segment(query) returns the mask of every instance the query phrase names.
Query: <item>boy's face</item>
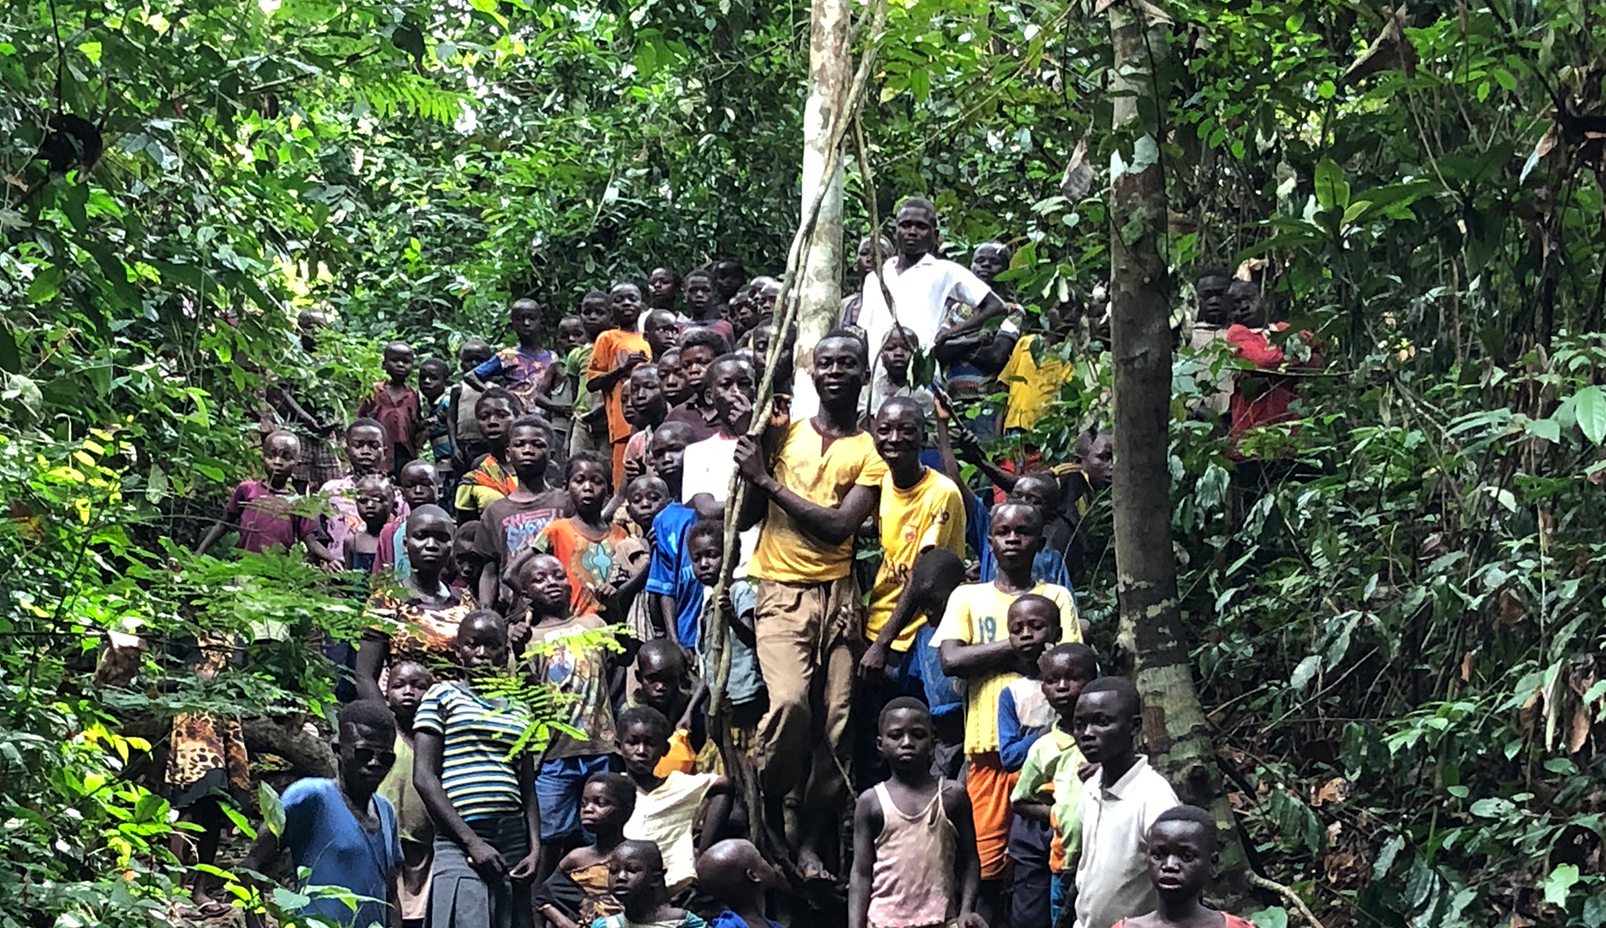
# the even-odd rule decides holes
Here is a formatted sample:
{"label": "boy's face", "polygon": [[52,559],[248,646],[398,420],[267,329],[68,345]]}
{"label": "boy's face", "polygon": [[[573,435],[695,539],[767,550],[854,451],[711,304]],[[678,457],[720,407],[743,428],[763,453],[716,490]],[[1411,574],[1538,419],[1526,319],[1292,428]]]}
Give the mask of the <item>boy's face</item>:
{"label": "boy's face", "polygon": [[536,337],[540,324],[540,310],[537,305],[524,302],[518,302],[510,309],[510,325],[515,335],[521,344],[531,341]]}
{"label": "boy's face", "polygon": [[673,697],[682,692],[685,680],[685,665],[667,659],[655,652],[643,652],[638,655],[637,675],[642,697],[647,704],[659,709],[669,705]]}
{"label": "boy's face", "polygon": [[978,278],[991,285],[997,276],[1008,267],[1010,259],[1008,251],[995,244],[985,244],[977,247],[972,259],[971,270]]}
{"label": "boy's face", "polygon": [[740,297],[731,303],[732,319],[735,328],[742,333],[751,329],[759,322],[761,317],[750,298]]}
{"label": "boy's face", "polygon": [[509,427],[514,417],[511,403],[502,397],[479,401],[476,406],[475,417],[484,438],[487,442],[494,445],[502,442],[507,435]]}
{"label": "boy's face", "polygon": [[439,398],[445,391],[447,373],[443,365],[438,365],[431,363],[419,369],[419,390],[427,398],[432,400]]}
{"label": "boy's face", "polygon": [[643,307],[642,295],[638,287],[633,284],[624,284],[615,287],[610,293],[609,300],[611,317],[614,325],[622,329],[633,330]]}
{"label": "boy's face", "polygon": [[383,457],[384,434],[381,429],[373,426],[363,425],[348,430],[345,444],[348,458],[356,475],[372,474],[378,467]]}
{"label": "boy's face", "polygon": [[673,273],[663,268],[653,269],[649,276],[647,286],[649,301],[656,306],[669,306],[673,304],[675,296],[676,282]]}
{"label": "boy's face", "polygon": [[426,462],[414,461],[404,466],[400,475],[400,492],[410,510],[438,502],[438,490],[434,468]]}
{"label": "boy's face", "polygon": [[598,513],[611,492],[611,487],[604,469],[598,464],[586,460],[574,466],[567,482],[567,488],[578,511],[588,514]]}
{"label": "boy's face", "polygon": [[821,339],[816,348],[813,377],[817,392],[823,402],[856,403],[864,383],[864,366],[855,339],[843,337]]}
{"label": "boy's face", "polygon": [[1052,478],[1038,474],[1022,476],[1011,493],[1027,501],[1045,515],[1057,512],[1060,506],[1059,484]]}
{"label": "boy's face", "polygon": [[263,450],[264,469],[270,481],[279,482],[287,480],[291,476],[300,456],[300,442],[294,435],[286,434],[273,435],[264,445]]}
{"label": "boy's face", "polygon": [[917,258],[933,250],[935,246],[936,226],[934,216],[922,206],[905,206],[897,212],[895,221],[897,242],[901,252],[905,257]]}
{"label": "boy's face", "polygon": [[416,711],[431,683],[431,679],[427,671],[417,663],[405,662],[392,668],[387,680],[386,693],[387,703],[398,716],[410,716]]}
{"label": "boy's face", "polygon": [[1089,485],[1095,490],[1101,491],[1110,487],[1112,479],[1113,459],[1113,436],[1107,432],[1100,432],[1087,441],[1085,449],[1079,446],[1083,470]]}
{"label": "boy's face", "polygon": [[692,309],[694,318],[701,318],[706,310],[711,306],[714,300],[714,294],[712,282],[706,274],[695,274],[687,278],[684,284],[684,296],[686,304]]}
{"label": "boy's face", "polygon": [[644,529],[650,528],[654,517],[665,508],[668,502],[667,490],[660,479],[638,480],[632,483],[627,495],[626,505],[628,513],[633,522]]}
{"label": "boy's face", "polygon": [[676,349],[671,349],[658,356],[657,366],[661,390],[667,404],[678,405],[690,395],[691,389],[682,367],[681,352]]}
{"label": "boy's face", "polygon": [[513,429],[509,435],[506,456],[508,465],[518,473],[531,474],[544,474],[549,458],[549,450],[550,438],[546,430],[533,426],[523,426]]}
{"label": "boy's face", "polygon": [[744,283],[744,275],[741,267],[733,262],[728,262],[717,265],[715,286],[721,296],[728,300],[740,290]]}
{"label": "boy's face", "polygon": [[1081,666],[1071,657],[1063,655],[1045,655],[1039,662],[1042,691],[1046,700],[1061,719],[1069,719],[1083,688],[1095,677],[1094,668]]}
{"label": "boy's face", "polygon": [[913,356],[913,351],[905,334],[900,330],[894,329],[889,335],[884,344],[881,355],[881,361],[894,383],[906,383]]}
{"label": "boy's face", "polygon": [[1196,289],[1198,301],[1198,321],[1207,325],[1224,326],[1230,323],[1231,304],[1228,295],[1231,282],[1227,277],[1211,276],[1197,280]]}
{"label": "boy's face", "polygon": [[1205,890],[1213,875],[1216,852],[1203,826],[1193,821],[1171,820],[1157,823],[1151,828],[1148,837],[1147,867],[1151,881],[1162,896],[1196,897]]}
{"label": "boy's face", "polygon": [[646,331],[643,333],[655,358],[676,345],[680,333],[678,323],[670,313],[658,311],[649,315],[646,322]]}
{"label": "boy's face", "polygon": [[594,832],[599,825],[606,825],[621,829],[629,817],[624,814],[624,807],[607,786],[598,782],[591,782],[584,786],[580,800],[579,815],[580,824],[588,831]]}
{"label": "boy's face", "polygon": [[1073,716],[1073,734],[1085,758],[1092,763],[1101,763],[1105,760],[1123,757],[1133,752],[1136,721],[1131,707],[1124,707],[1122,696],[1119,692],[1104,691],[1083,695],[1078,699]]}
{"label": "boy's face", "polygon": [[664,876],[661,868],[653,867],[649,861],[636,854],[624,849],[616,849],[609,859],[609,893],[622,903],[649,897],[659,883],[663,882]]}
{"label": "boy's face", "polygon": [[680,349],[680,363],[687,381],[693,391],[698,391],[702,389],[707,370],[717,357],[712,349],[704,345],[695,345]]}
{"label": "boy's face", "polygon": [[649,447],[649,457],[654,472],[667,481],[671,481],[683,475],[684,455],[687,443],[683,437],[672,432],[667,435],[656,431]]}
{"label": "boy's face", "polygon": [[465,344],[459,352],[460,371],[466,373],[470,371],[489,360],[493,354],[488,345],[480,344]]}
{"label": "boy's face", "polygon": [[392,345],[385,348],[383,356],[383,367],[392,383],[401,383],[411,376],[414,366],[414,353],[411,347],[403,345]]}
{"label": "boy's face", "polygon": [[524,595],[544,614],[559,612],[566,608],[570,598],[570,590],[565,569],[558,559],[550,555],[538,555],[531,558],[518,574]]}
{"label": "boy's face", "polygon": [[589,341],[584,323],[577,317],[567,317],[560,322],[558,334],[561,351],[565,354],[585,344]]}
{"label": "boy's face", "polygon": [[395,761],[394,743],[379,732],[367,726],[347,724],[341,727],[339,743],[339,753],[342,774],[349,784],[370,792],[376,790],[386,777]]}
{"label": "boy's face", "polygon": [[[864,237],[858,247],[854,269],[857,275],[861,278],[876,270],[874,246],[874,240],[870,237]],[[890,256],[883,253],[883,258]]]}
{"label": "boy's face", "polygon": [[619,747],[628,772],[634,777],[639,779],[651,776],[657,764],[668,751],[668,741],[655,736],[650,727],[644,724],[634,724],[619,733]]}
{"label": "boy's face", "polygon": [[740,430],[745,427],[744,422],[751,413],[756,386],[753,368],[748,364],[733,359],[721,362],[714,367],[708,378],[707,395],[720,420],[728,428]]}
{"label": "boy's face", "polygon": [[593,340],[604,331],[610,327],[611,322],[609,306],[609,301],[604,297],[597,297],[583,301],[579,316],[588,340]]}
{"label": "boy's face", "polygon": [[628,382],[627,399],[628,406],[634,411],[637,421],[647,423],[661,418],[666,410],[661,384],[660,372],[655,366],[633,370]]}
{"label": "boy's face", "polygon": [[382,526],[394,509],[394,500],[387,484],[376,480],[362,482],[356,487],[354,503],[359,516],[372,531],[377,526]]}
{"label": "boy's face", "polygon": [[454,530],[452,523],[443,513],[427,512],[409,516],[406,529],[405,545],[410,563],[416,568],[439,570],[444,567],[453,542]]}
{"label": "boy's face", "polygon": [[471,624],[460,626],[455,647],[460,666],[471,674],[493,671],[506,666],[508,649],[505,631],[496,623],[488,621],[477,621]]}
{"label": "boy's face", "polygon": [[918,464],[923,435],[923,417],[911,406],[900,403],[889,403],[884,405],[874,420],[873,435],[876,450],[891,470],[898,471],[904,467]]}
{"label": "boy's face", "polygon": [[1017,602],[1011,606],[1007,614],[1007,624],[1010,643],[1016,654],[1035,665],[1046,649],[1057,641],[1059,635],[1060,617],[1057,612],[1032,601],[1024,604]]}
{"label": "boy's face", "polygon": [[1001,569],[1008,570],[1028,569],[1042,544],[1043,520],[1034,507],[1021,504],[1006,504],[996,509],[989,533],[989,539],[997,562]]}
{"label": "boy's face", "polygon": [[932,755],[932,735],[930,718],[926,713],[913,709],[900,709],[887,714],[881,723],[878,735],[878,749],[889,766],[899,771],[911,771],[929,767]]}
{"label": "boy's face", "polygon": [[722,540],[707,533],[699,533],[690,539],[687,550],[695,579],[704,586],[713,587],[718,581],[723,561]]}

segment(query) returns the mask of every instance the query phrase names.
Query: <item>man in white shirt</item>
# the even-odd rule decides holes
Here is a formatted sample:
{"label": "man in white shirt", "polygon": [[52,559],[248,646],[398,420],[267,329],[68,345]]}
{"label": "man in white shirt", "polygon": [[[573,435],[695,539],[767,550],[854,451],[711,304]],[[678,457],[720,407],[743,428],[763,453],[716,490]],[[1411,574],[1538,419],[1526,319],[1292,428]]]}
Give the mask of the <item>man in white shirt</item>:
{"label": "man in white shirt", "polygon": [[[708,439],[687,445],[683,460],[682,501],[696,511],[699,518],[724,518],[730,480],[736,469],[734,454],[738,439],[745,434],[750,423],[757,379],[751,364],[738,356],[728,355],[719,359],[709,368],[705,377],[706,398],[717,414],[718,433]],[[737,579],[745,577],[747,564],[757,546],[761,526],[756,525],[741,533],[741,551],[733,573]]]}
{"label": "man in white shirt", "polygon": [[[1006,307],[989,286],[966,267],[934,255],[937,242],[937,213],[930,201],[913,197],[905,199],[896,213],[895,238],[899,254],[887,260],[880,273],[865,276],[858,322],[871,346],[881,346],[892,327],[895,309],[898,323],[913,330],[921,345],[937,346],[948,339],[978,331],[991,320],[1005,315]],[[943,329],[950,299],[977,309],[968,320]],[[889,310],[881,281],[892,295],[893,307]]]}

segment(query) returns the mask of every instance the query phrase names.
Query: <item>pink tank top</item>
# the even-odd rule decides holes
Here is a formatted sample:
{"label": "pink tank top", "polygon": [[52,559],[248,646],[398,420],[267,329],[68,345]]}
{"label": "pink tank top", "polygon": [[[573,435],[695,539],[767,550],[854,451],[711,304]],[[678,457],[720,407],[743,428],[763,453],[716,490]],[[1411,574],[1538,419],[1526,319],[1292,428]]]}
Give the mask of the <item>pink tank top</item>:
{"label": "pink tank top", "polygon": [[943,809],[942,796],[947,781],[942,779],[931,801],[915,815],[906,815],[895,805],[884,783],[873,787],[882,812],[883,826],[875,841],[876,850],[868,915],[872,928],[921,928],[943,924],[957,915],[958,901],[954,883],[955,852],[957,831]]}

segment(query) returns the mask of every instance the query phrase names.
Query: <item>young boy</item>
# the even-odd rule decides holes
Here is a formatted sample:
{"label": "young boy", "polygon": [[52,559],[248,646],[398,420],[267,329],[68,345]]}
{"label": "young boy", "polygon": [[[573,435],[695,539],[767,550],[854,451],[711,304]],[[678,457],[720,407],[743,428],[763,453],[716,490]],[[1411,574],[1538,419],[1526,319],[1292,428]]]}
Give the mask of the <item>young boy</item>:
{"label": "young boy", "polygon": [[544,412],[552,424],[555,436],[555,443],[550,452],[552,463],[560,467],[567,458],[573,429],[577,379],[568,368],[568,358],[577,349],[589,345],[589,337],[583,322],[578,316],[570,315],[560,320],[558,327],[558,358],[545,371],[532,397],[533,404]]}
{"label": "young boy", "polygon": [[993,509],[989,540],[999,568],[994,581],[963,585],[955,590],[933,638],[944,674],[966,679],[965,753],[970,767],[966,785],[975,818],[977,846],[988,905],[1001,903],[1002,881],[1008,870],[1006,847],[1012,813],[1010,797],[1015,777],[1004,769],[1000,758],[999,699],[1010,682],[1018,678],[1018,659],[1007,634],[1009,607],[1024,594],[1034,593],[1052,600],[1060,611],[1059,632],[1049,640],[1080,642],[1082,635],[1076,607],[1069,589],[1033,580],[1032,564],[1043,543],[1043,515],[1030,504],[1009,500]]}
{"label": "young boy", "polygon": [[389,381],[375,384],[373,392],[359,404],[356,415],[360,418],[369,417],[379,420],[389,439],[382,470],[395,477],[401,465],[417,456],[417,442],[421,424],[420,396],[408,383],[414,368],[414,350],[406,342],[392,341],[383,348],[383,367]]}
{"label": "young boy", "polygon": [[710,923],[711,928],[783,928],[765,915],[767,892],[786,888],[785,878],[775,867],[763,858],[754,844],[744,839],[726,839],[710,847],[697,861],[697,877],[699,889],[725,907]]}
{"label": "young boy", "polygon": [[590,928],[706,928],[706,922],[694,913],[669,905],[672,894],[671,885],[666,885],[667,874],[661,845],[645,840],[626,840],[615,849],[609,860],[609,889],[624,909],[621,914],[598,918]]}
{"label": "young boy", "polygon": [[585,378],[587,388],[603,395],[607,421],[607,435],[612,451],[613,490],[617,491],[622,484],[624,475],[623,456],[631,428],[624,415],[624,382],[634,368],[649,361],[651,348],[646,338],[636,329],[642,301],[639,288],[633,283],[615,284],[609,296],[610,311],[616,328],[603,333],[597,337]]}
{"label": "young boy", "polygon": [[694,713],[693,698],[685,651],[666,638],[657,638],[643,642],[637,652],[634,668],[635,684],[632,699],[633,703],[655,709],[671,720],[674,730],[670,738],[670,749],[654,770],[656,776],[665,777],[674,769],[687,774],[696,772],[697,753],[706,741],[706,731],[702,716]]}
{"label": "young boy", "polygon": [[[711,846],[725,831],[733,794],[728,779],[712,774],[686,774],[676,770],[661,778],[655,773],[658,764],[667,753],[672,732],[668,719],[651,707],[637,706],[621,712],[618,728],[619,746],[626,770],[638,789],[636,809],[625,829],[627,838],[662,848],[667,867],[659,885],[667,881],[669,898],[689,888],[695,879],[695,860],[698,851]],[[631,916],[631,902],[619,894],[616,887],[615,894]],[[693,836],[699,818],[703,822],[700,844]]]}
{"label": "young boy", "polygon": [[475,417],[486,451],[462,478],[457,486],[455,502],[456,515],[459,522],[483,518],[483,513],[490,504],[514,491],[518,481],[503,468],[510,425],[518,415],[516,402],[511,394],[499,387],[491,386],[484,390],[475,402]]}
{"label": "young boy", "polygon": [[888,780],[861,794],[855,805],[853,865],[849,883],[848,928],[880,928],[884,926],[940,926],[955,922],[963,928],[986,928],[976,909],[980,877],[968,797],[962,785],[931,775],[932,741],[931,720],[924,704],[911,697],[899,697],[887,703],[878,718],[878,747],[892,774]]}
{"label": "young boy", "polygon": [[572,454],[582,450],[598,450],[605,444],[606,422],[606,411],[601,395],[587,386],[589,368],[594,356],[595,341],[605,332],[613,328],[608,294],[598,289],[585,293],[578,313],[586,338],[585,342],[571,350],[564,360],[565,374],[574,380],[576,393],[572,413],[571,443],[567,453]]}
{"label": "young boy", "polygon": [[663,267],[657,267],[650,272],[647,283],[647,303],[652,309],[667,311],[674,316],[681,283],[679,276],[673,270]]}
{"label": "young boy", "polygon": [[1158,816],[1148,833],[1148,875],[1158,898],[1157,910],[1118,922],[1119,928],[1251,928],[1252,923],[1240,917],[1203,906],[1201,897],[1214,875],[1218,859],[1219,836],[1217,824],[1209,812],[1196,806],[1182,805],[1167,810]]}
{"label": "young boy", "polygon": [[503,577],[517,555],[528,548],[543,528],[568,514],[569,500],[566,490],[548,488],[546,478],[548,459],[555,437],[552,427],[541,417],[530,415],[516,419],[508,431],[505,455],[517,481],[515,489],[508,495],[489,503],[481,518],[481,530],[477,537],[475,550],[487,568],[481,572],[476,593],[480,604],[488,608],[496,608],[507,603],[509,591]]}
{"label": "young boy", "polygon": [[541,529],[532,545],[534,550],[555,555],[564,566],[571,591],[571,610],[573,614],[618,614],[618,603],[605,602],[602,588],[611,580],[616,546],[628,536],[623,528],[604,519],[601,511],[611,495],[612,482],[608,460],[594,452],[584,452],[571,456],[566,467],[566,485],[573,512],[568,518],[553,520]]}
{"label": "young boy", "polygon": [[[414,460],[402,466],[400,473],[398,491],[411,512],[426,505],[437,505],[439,497],[436,468],[426,461]],[[410,573],[410,563],[407,555],[402,521],[393,519],[381,530],[379,546],[373,567],[374,574],[388,573],[397,579],[405,578]]]}
{"label": "young boy", "polygon": [[450,398],[445,394],[450,375],[448,365],[444,360],[432,357],[422,362],[418,368],[419,393],[421,398],[422,430],[422,439],[428,443],[431,461],[440,472],[442,480],[448,479],[450,472],[451,444],[449,426]]}
{"label": "young boy", "polygon": [[670,499],[668,485],[650,472],[631,479],[624,489],[625,504],[613,520],[617,525],[621,514],[629,520],[623,527],[631,534],[615,548],[612,574],[605,594],[617,603],[630,637],[637,643],[658,637],[655,597],[642,594],[649,578],[653,541],[653,524],[658,514],[666,508]]}
{"label": "young boy", "polygon": [[245,480],[237,486],[222,515],[195,549],[197,555],[203,554],[215,544],[230,527],[237,527],[239,535],[238,548],[255,553],[276,550],[288,551],[299,541],[304,544],[309,555],[320,564],[335,565],[335,560],[319,536],[318,519],[291,514],[291,500],[296,496],[290,488],[290,482],[301,455],[301,440],[293,433],[278,429],[265,437],[262,448],[265,480]]}
{"label": "young boy", "polygon": [[509,324],[518,342],[516,346],[506,348],[465,375],[464,384],[483,392],[490,377],[505,377],[507,390],[518,400],[522,409],[528,411],[536,408],[534,400],[547,369],[557,360],[557,354],[538,345],[543,307],[533,299],[518,299],[509,308]]}
{"label": "young boy", "polygon": [[608,652],[595,638],[607,625],[593,613],[570,613],[569,585],[563,564],[549,555],[535,555],[521,572],[530,604],[530,646],[533,676],[557,694],[563,723],[581,735],[553,729],[535,780],[541,815],[541,841],[556,857],[582,844],[584,836],[580,819],[581,794],[587,779],[594,774],[607,772],[615,747],[615,726],[609,695]]}
{"label": "young boy", "polygon": [[[452,471],[454,478],[465,473],[486,450],[475,416],[476,406],[481,390],[460,382],[448,391],[448,407],[447,420],[452,448]],[[460,346],[458,355],[460,374],[467,375],[494,355],[491,346],[482,339],[469,338]]]}
{"label": "young boy", "polygon": [[[752,363],[733,355],[718,358],[707,370],[704,391],[716,415],[717,433],[708,438],[688,444],[683,456],[682,500],[701,518],[723,519],[731,477],[736,468],[734,450],[750,424],[757,381]],[[742,532],[742,556],[738,559],[735,576],[745,578],[747,561],[758,541],[759,528],[755,526]],[[683,359],[688,352],[682,348]]]}
{"label": "young boy", "polygon": [[655,361],[659,371],[661,393],[667,406],[670,410],[689,400],[693,392],[682,367],[680,347],[673,347],[658,356]]}
{"label": "young boy", "polygon": [[398,902],[404,928],[421,928],[427,911],[430,866],[433,858],[434,827],[413,782],[414,742],[413,721],[423,696],[434,682],[428,670],[416,661],[404,660],[390,669],[385,692],[387,702],[394,717],[397,732],[394,747],[396,761],[377,791],[396,808],[402,857],[397,885]]}
{"label": "young boy", "polygon": [[[756,605],[753,584],[743,579],[733,579],[722,601],[715,601],[714,591],[723,569],[724,523],[705,519],[693,524],[685,533],[685,549],[695,581],[701,586],[703,607],[699,620],[696,649],[702,683],[693,701],[695,714],[701,718],[708,685],[717,678],[720,657],[712,649],[712,630],[716,621],[728,622],[725,647],[731,653],[730,668],[726,689],[732,746],[744,755],[750,755],[755,746],[757,726],[765,705],[765,686],[758,667],[754,621]],[[699,765],[703,769],[710,769],[723,760],[705,749]]]}
{"label": "young boy", "polygon": [[689,330],[683,335],[678,349],[681,368],[689,388],[689,396],[681,404],[674,407],[665,418],[665,422],[681,422],[692,428],[694,434],[693,441],[703,441],[719,432],[718,415],[707,392],[707,374],[714,361],[727,353],[724,336],[708,328]]}
{"label": "young boy", "polygon": [[[346,563],[345,546],[350,536],[363,530],[364,522],[357,510],[355,499],[356,482],[361,478],[382,473],[383,456],[388,443],[384,426],[372,418],[359,418],[348,426],[345,436],[345,448],[351,471],[349,475],[325,482],[319,491],[334,511],[323,516],[324,535],[329,538],[328,549],[333,560],[342,566]],[[397,492],[395,496],[393,518],[404,521],[411,509]]]}
{"label": "young boy", "polygon": [[[634,783],[624,774],[594,773],[586,780],[580,799],[579,822],[584,831],[592,837],[592,844],[571,850],[558,862],[557,871],[536,894],[536,911],[557,928],[589,928],[598,919],[620,914],[624,909],[609,890],[609,857],[624,841],[623,829],[635,809],[636,791]],[[565,892],[564,883],[572,884],[573,889]]]}
{"label": "young boy", "polygon": [[713,275],[708,268],[697,268],[687,273],[683,285],[684,300],[693,323],[703,325],[718,321],[722,318],[719,313],[720,303],[715,294]]}
{"label": "young boy", "polygon": [[935,397],[927,385],[911,383],[910,370],[914,354],[919,347],[918,337],[912,328],[901,326],[890,330],[880,352],[875,376],[871,385],[870,399],[867,415],[874,417],[887,400],[896,397],[907,397],[917,403],[925,416],[929,418],[935,415]]}
{"label": "young boy", "polygon": [[681,502],[685,452],[692,440],[692,430],[683,423],[665,423],[656,430],[649,446],[649,458],[658,477],[663,480],[669,495],[669,503],[654,517],[651,534],[653,548],[645,590],[653,609],[652,618],[658,631],[682,647],[695,647],[697,624],[702,605],[702,588],[692,576],[690,562],[684,555],[684,532],[696,519],[696,512]]}
{"label": "young boy", "polygon": [[628,379],[626,387],[627,395],[626,416],[634,430],[627,439],[623,456],[625,474],[624,485],[637,478],[652,471],[648,457],[648,446],[655,429],[664,422],[668,409],[662,390],[659,369],[655,364],[644,364],[635,368]]}
{"label": "young boy", "polygon": [[[1003,770],[1017,778],[1033,743],[1049,728],[1054,715],[1039,677],[1039,660],[1059,634],[1060,618],[1057,603],[1038,594],[1025,594],[1010,605],[1007,615],[1010,643],[1016,657],[1016,678],[1008,682],[1000,695],[998,712],[999,756]],[[1010,916],[1013,928],[1050,928],[1050,866],[1052,830],[1046,821],[1016,816],[1011,823],[1006,847],[1008,856],[1013,863]],[[1013,803],[1013,784],[1009,800]]]}
{"label": "young boy", "polygon": [[1141,725],[1141,700],[1135,685],[1124,677],[1101,677],[1084,686],[1074,710],[1074,733],[1085,759],[1100,766],[1097,781],[1088,784],[1079,799],[1078,814],[1082,828],[1082,847],[1076,873],[1075,928],[1097,928],[1152,911],[1158,905],[1158,894],[1147,876],[1148,834],[1162,813],[1180,804],[1174,790],[1134,747]]}
{"label": "young boy", "polygon": [[[294,782],[281,796],[284,818],[282,837],[264,827],[240,868],[272,878],[282,842],[289,849],[294,868],[311,870],[298,886],[334,886],[357,898],[355,911],[343,897],[318,897],[301,908],[302,915],[322,917],[337,925],[359,928],[391,922],[388,912],[396,899],[390,884],[402,860],[396,809],[377,791],[395,761],[396,722],[387,705],[376,700],[359,700],[343,706],[337,719],[338,779],[306,778]],[[253,928],[264,924],[260,914],[247,911],[247,922]]]}
{"label": "young boy", "polygon": [[[371,473],[359,479],[355,487],[355,505],[363,526],[362,530],[349,537],[344,550],[345,570],[360,573],[365,579],[374,573],[382,532],[393,516],[396,492],[387,478]],[[370,591],[365,581],[359,595],[365,600]]]}
{"label": "young boy", "polygon": [[[1095,653],[1083,644],[1069,643],[1052,646],[1038,661],[1042,692],[1056,718],[1055,724],[1031,744],[1020,770],[1020,776],[1011,795],[1017,825],[1032,820],[1053,828],[1048,864],[1052,880],[1048,894],[1048,924],[1058,925],[1064,901],[1070,896],[1074,874],[1067,873],[1067,861],[1077,858],[1081,842],[1081,829],[1077,811],[1087,764],[1076,744],[1073,728],[1075,704],[1084,687],[1099,675]],[[1035,884],[1017,860],[1016,886],[1025,878],[1026,889],[1042,897],[1041,887]]]}

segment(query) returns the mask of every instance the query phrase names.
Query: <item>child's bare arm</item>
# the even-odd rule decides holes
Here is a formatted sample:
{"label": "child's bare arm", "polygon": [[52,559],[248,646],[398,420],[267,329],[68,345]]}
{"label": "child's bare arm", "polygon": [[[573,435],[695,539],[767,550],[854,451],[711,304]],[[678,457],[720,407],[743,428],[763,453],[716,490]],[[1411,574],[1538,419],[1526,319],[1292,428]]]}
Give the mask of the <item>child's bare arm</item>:
{"label": "child's bare arm", "polygon": [[699,856],[720,839],[725,831],[728,823],[733,801],[733,788],[729,779],[723,776],[715,779],[709,790],[702,834],[698,843],[697,852]]}
{"label": "child's bare arm", "polygon": [[233,526],[237,519],[233,517],[226,511],[209,530],[194,550],[194,554],[198,556],[204,554],[221,539],[224,534]]}
{"label": "child's bare arm", "polygon": [[302,539],[309,555],[321,566],[333,565],[337,563],[337,559],[320,538],[312,533]]}
{"label": "child's bare arm", "polygon": [[1004,641],[973,645],[950,639],[939,642],[939,661],[945,675],[970,678],[1008,669],[1015,660],[1015,653],[1009,641]]}
{"label": "child's bare arm", "polygon": [[502,564],[499,558],[486,563],[480,574],[477,592],[479,605],[484,608],[495,609],[497,605]]}
{"label": "child's bare arm", "polygon": [[947,786],[943,798],[944,807],[957,832],[955,865],[957,885],[960,893],[959,912],[959,928],[986,928],[986,924],[975,911],[981,882],[980,867],[970,800],[965,789],[956,783]]}
{"label": "child's bare arm", "polygon": [[861,795],[856,802],[853,833],[854,851],[848,897],[848,928],[869,928],[868,914],[876,852],[875,841],[883,826],[880,810],[873,789]]}
{"label": "child's bare arm", "polygon": [[655,606],[655,618],[659,627],[671,641],[678,646],[684,647],[679,640],[677,618],[677,609],[674,594],[655,594],[653,602]]}
{"label": "child's bare arm", "polygon": [[1012,805],[1014,812],[1021,817],[1049,823],[1051,819],[1051,808],[1049,804],[1035,800],[1023,799],[1014,801]]}
{"label": "child's bare arm", "polygon": [[524,818],[527,830],[530,850],[522,860],[512,863],[509,876],[513,881],[531,879],[537,873],[541,852],[539,803],[535,784],[536,776],[535,755],[527,750],[519,760],[519,782],[524,808]]}
{"label": "child's bare arm", "polygon": [[354,684],[359,699],[374,699],[379,700],[384,698],[378,683],[382,669],[388,660],[390,648],[390,636],[381,632],[365,632],[359,643],[354,663]]}

